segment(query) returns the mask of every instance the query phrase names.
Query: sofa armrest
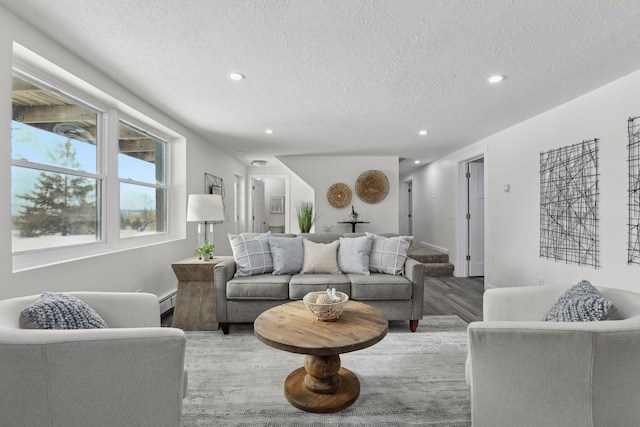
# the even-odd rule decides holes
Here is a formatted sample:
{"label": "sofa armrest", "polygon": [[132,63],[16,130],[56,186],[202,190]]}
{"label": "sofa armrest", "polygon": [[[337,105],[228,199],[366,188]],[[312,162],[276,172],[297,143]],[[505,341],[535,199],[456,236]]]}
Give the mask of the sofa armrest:
{"label": "sofa armrest", "polygon": [[217,264],[214,268],[214,279],[217,305],[216,310],[217,321],[220,323],[228,323],[227,308],[227,298],[226,294],[227,282],[233,278],[236,271],[236,264],[233,258],[230,257]]}
{"label": "sofa armrest", "polygon": [[[147,293],[121,292],[77,292],[66,293],[83,301],[96,311],[105,321],[109,328],[156,327],[161,325],[159,302],[157,296]],[[31,295],[0,301],[0,326],[12,328],[19,328],[19,322],[20,314],[25,307],[39,300],[40,295]]]}
{"label": "sofa armrest", "polygon": [[[556,425],[590,425],[591,394],[591,379],[594,338],[592,332],[586,330],[569,332],[556,322],[555,325],[547,322],[474,322],[469,325],[470,374],[473,426]],[[557,403],[560,398],[563,404]]]}
{"label": "sofa armrest", "polygon": [[495,288],[486,290],[483,297],[483,320],[488,321],[539,321],[543,319],[558,299],[570,286],[528,286],[524,287]]}
{"label": "sofa armrest", "polygon": [[159,327],[161,324],[160,309],[158,297],[154,294],[138,292],[69,292],[68,294],[74,296],[87,304],[95,310],[105,321],[109,328],[126,328]]}
{"label": "sofa armrest", "polygon": [[0,411],[3,415],[3,423],[14,426],[48,425],[53,426],[89,426],[104,427],[118,425],[154,426],[163,425],[180,425],[184,383],[184,360],[186,340],[183,331],[173,328],[154,327],[86,330],[40,330],[0,329],[0,360],[11,361],[0,366]]}
{"label": "sofa armrest", "polygon": [[412,310],[411,319],[414,320],[420,320],[423,316],[425,272],[426,268],[424,264],[412,258],[407,258],[405,265],[405,275],[412,283],[412,305],[411,312]]}

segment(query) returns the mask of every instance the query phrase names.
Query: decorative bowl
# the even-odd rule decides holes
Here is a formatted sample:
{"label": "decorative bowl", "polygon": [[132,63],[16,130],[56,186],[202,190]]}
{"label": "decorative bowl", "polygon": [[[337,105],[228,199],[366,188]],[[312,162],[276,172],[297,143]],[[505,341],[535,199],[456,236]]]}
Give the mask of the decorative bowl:
{"label": "decorative bowl", "polygon": [[317,292],[312,292],[308,293],[302,298],[305,305],[318,321],[336,321],[342,312],[349,298],[347,294],[340,292],[336,292],[336,295],[340,297],[342,301],[330,303],[322,303],[322,301],[318,302],[319,297],[328,295],[326,291],[321,291]]}

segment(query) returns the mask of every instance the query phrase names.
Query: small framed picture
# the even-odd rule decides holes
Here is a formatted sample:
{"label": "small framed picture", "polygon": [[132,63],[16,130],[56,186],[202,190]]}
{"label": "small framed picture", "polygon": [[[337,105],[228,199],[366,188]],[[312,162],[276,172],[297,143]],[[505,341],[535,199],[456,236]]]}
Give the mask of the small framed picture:
{"label": "small framed picture", "polygon": [[284,214],[284,196],[271,196],[270,199],[270,213],[275,214]]}

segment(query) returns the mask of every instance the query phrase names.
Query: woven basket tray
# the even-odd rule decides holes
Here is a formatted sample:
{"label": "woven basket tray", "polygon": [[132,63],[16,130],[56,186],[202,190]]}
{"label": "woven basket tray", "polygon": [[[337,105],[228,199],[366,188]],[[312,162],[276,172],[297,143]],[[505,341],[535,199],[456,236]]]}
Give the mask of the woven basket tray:
{"label": "woven basket tray", "polygon": [[319,296],[328,294],[324,291],[318,292],[310,292],[303,297],[303,301],[305,305],[312,313],[317,321],[336,321],[342,312],[349,298],[347,294],[340,292],[336,292],[336,295],[340,297],[342,301],[329,304],[315,304]]}

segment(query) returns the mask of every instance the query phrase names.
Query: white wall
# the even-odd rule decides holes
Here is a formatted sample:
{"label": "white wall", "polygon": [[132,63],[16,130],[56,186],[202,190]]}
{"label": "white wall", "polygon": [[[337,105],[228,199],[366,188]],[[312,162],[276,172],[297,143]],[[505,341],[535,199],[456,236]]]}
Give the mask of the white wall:
{"label": "white wall", "polygon": [[[483,140],[421,168],[412,174],[414,194],[414,227],[416,239],[450,249],[451,261],[458,262],[461,246],[458,224],[464,223],[457,214],[460,203],[459,163],[478,155],[486,154],[486,199],[487,211],[485,237],[486,259],[485,286],[493,287],[537,285],[540,276],[546,285],[576,283],[583,278],[597,285],[617,287],[640,291],[640,266],[627,265],[627,119],[640,114],[640,70],[592,92]],[[585,267],[539,258],[539,157],[541,152],[570,145],[599,137],[599,164],[600,268]],[[503,184],[510,184],[511,192],[503,191]]]}
{"label": "white wall", "polygon": [[[291,187],[289,201],[285,200],[289,210],[289,230],[284,230],[289,233],[299,233],[300,231],[298,224],[296,213],[296,207],[298,207],[301,201],[313,201],[315,197],[315,193],[313,188],[303,180],[295,174],[291,173],[292,178],[290,182]],[[317,230],[321,232],[321,227]]]}
{"label": "white wall", "polygon": [[[186,225],[187,239],[104,255],[16,273],[12,273],[11,236],[11,153],[10,140],[12,43],[17,42],[140,112],[165,125],[186,138],[186,155],[180,159],[182,174],[174,180],[180,195],[186,200],[186,193],[202,193],[204,189],[204,171],[224,178],[227,194],[228,215],[232,215],[234,173],[245,175],[245,167],[187,128],[167,117],[105,76],[110,71],[107,63],[102,71],[96,70],[44,36],[0,6],[0,117],[6,118],[0,124],[0,139],[6,142],[0,145],[0,211],[4,212],[0,217],[0,299],[39,293],[45,290],[60,291],[84,290],[119,291],[133,291],[139,289],[162,296],[175,289],[176,280],[171,267],[171,263],[191,256],[197,243],[196,224]],[[219,254],[231,254],[226,232],[234,231],[233,222],[215,226],[213,240]],[[187,163],[189,167],[185,173]]]}
{"label": "white wall", "polygon": [[[278,159],[315,190],[314,202],[318,213],[318,219],[315,226],[315,232],[321,232],[324,225],[333,225],[333,232],[340,233],[351,232],[351,224],[338,224],[339,221],[347,221],[352,204],[360,214],[359,220],[370,222],[369,224],[358,224],[356,232],[382,232],[399,233],[399,157],[387,156],[376,157],[372,156],[343,157],[323,156],[283,156]],[[355,183],[360,174],[368,170],[379,170],[385,174],[389,180],[390,188],[388,195],[384,200],[376,204],[368,204],[359,199],[355,191]],[[330,185],[341,182],[347,184],[352,190],[353,195],[351,204],[347,207],[340,209],[332,207],[329,203],[326,196]],[[294,219],[291,226],[298,232],[297,223]],[[293,208],[295,214],[295,204]]]}

